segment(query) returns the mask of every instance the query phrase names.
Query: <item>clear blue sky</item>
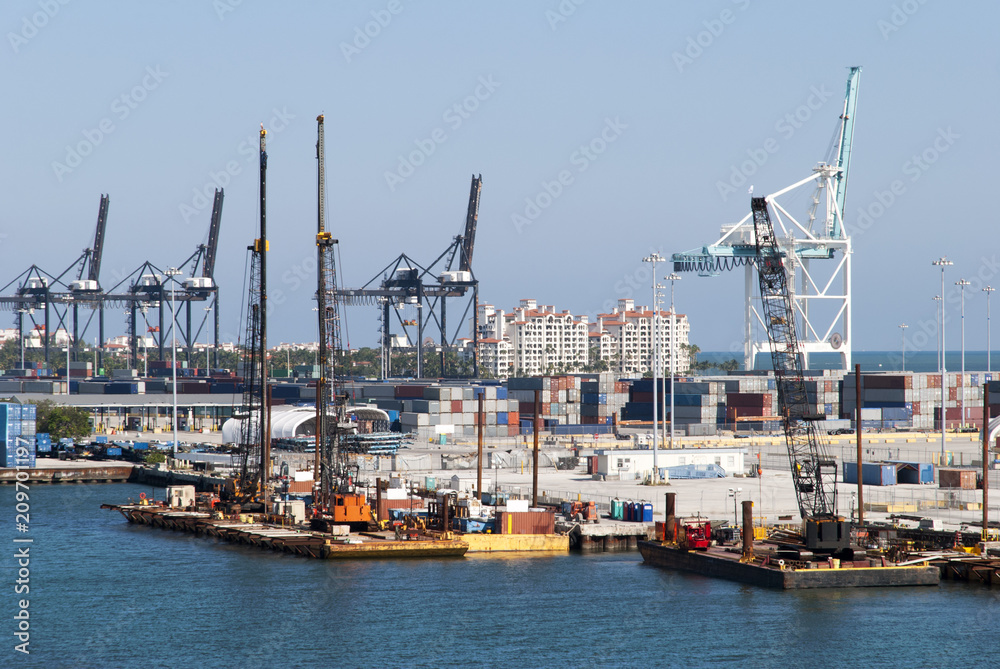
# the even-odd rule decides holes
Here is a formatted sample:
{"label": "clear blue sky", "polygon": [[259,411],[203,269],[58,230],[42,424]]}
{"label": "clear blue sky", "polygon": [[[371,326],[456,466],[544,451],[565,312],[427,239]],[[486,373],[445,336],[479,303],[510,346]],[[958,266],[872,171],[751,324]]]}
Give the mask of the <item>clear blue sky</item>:
{"label": "clear blue sky", "polygon": [[[848,65],[863,65],[846,226],[897,179],[906,189],[855,243],[855,349],[895,349],[899,340],[898,322],[932,321],[940,277],[931,260],[949,256],[948,285],[962,276],[1000,284],[1000,255],[993,240],[995,215],[988,205],[998,145],[998,52],[995,35],[1000,9],[995,3],[892,2],[766,3],[756,0],[694,2],[423,2],[409,1],[271,3],[229,0],[165,3],[16,0],[2,7],[3,154],[0,254],[4,284],[33,262],[56,274],[90,244],[101,192],[112,196],[102,280],[106,287],[147,259],[163,268],[183,261],[207,235],[210,208],[194,197],[232,162],[240,172],[228,178],[217,278],[223,292],[224,339],[238,333],[246,246],[256,234],[257,182],[253,145],[261,121],[269,128],[269,261],[274,309],[269,341],[314,341],[315,116],[326,114],[329,222],[341,244],[343,282],[362,285],[401,251],[428,263],[462,230],[470,175],[481,172],[484,180],[475,266],[483,300],[509,310],[522,296],[581,313],[596,313],[623,295],[648,303],[649,281],[640,259],[654,249],[666,255],[714,241],[720,225],[740,219],[749,208],[744,189],[723,202],[716,184],[770,137],[781,147],[752,178],[757,194],[772,192],[805,176],[825,155],[840,112]],[[707,279],[688,274],[677,287],[677,306],[691,318],[691,340],[705,350],[727,350],[741,341],[742,273]],[[985,301],[977,283],[967,294],[968,348],[985,347]],[[823,87],[833,93],[789,138],[775,124]],[[565,169],[573,179],[528,226],[514,220]],[[374,344],[378,325],[374,309],[349,312],[350,345]],[[906,164],[950,128],[954,140],[915,181]],[[404,180],[386,179],[412,151],[437,133],[433,152]],[[576,152],[604,132],[608,148],[592,160]],[[67,147],[92,142],[93,150],[67,171]],[[704,44],[687,63],[676,57],[698,40]],[[478,93],[464,117],[448,110]],[[958,323],[953,318],[948,343],[958,345]],[[108,334],[123,329],[112,317]]]}

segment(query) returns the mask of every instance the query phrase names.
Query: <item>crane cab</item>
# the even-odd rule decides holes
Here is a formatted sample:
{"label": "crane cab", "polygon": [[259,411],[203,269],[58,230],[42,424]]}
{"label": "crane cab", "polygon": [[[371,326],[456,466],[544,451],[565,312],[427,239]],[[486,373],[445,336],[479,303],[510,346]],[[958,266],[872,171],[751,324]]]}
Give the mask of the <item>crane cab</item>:
{"label": "crane cab", "polygon": [[851,536],[850,531],[850,523],[844,518],[840,516],[830,516],[828,517],[808,517],[803,522],[803,534],[805,538],[806,548],[813,551],[826,552],[836,552],[849,549]]}

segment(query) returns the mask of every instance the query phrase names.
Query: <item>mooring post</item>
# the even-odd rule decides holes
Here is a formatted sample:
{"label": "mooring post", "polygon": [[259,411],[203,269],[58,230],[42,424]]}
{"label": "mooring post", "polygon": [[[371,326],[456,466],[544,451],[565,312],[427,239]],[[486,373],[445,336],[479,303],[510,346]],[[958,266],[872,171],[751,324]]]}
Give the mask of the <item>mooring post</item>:
{"label": "mooring post", "polygon": [[675,541],[675,526],[676,522],[675,511],[675,507],[676,493],[669,492],[665,494],[665,521],[663,541],[667,542],[671,542]]}
{"label": "mooring post", "polygon": [[753,504],[752,500],[742,500],[742,561],[750,561],[753,557]]}

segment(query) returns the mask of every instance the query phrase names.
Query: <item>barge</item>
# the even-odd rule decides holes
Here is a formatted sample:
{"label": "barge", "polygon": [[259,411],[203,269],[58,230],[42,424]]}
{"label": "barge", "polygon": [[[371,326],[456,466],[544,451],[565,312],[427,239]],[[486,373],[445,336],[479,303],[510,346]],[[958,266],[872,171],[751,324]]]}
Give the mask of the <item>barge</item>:
{"label": "barge", "polygon": [[639,541],[638,548],[644,562],[650,565],[766,587],[781,589],[912,586],[938,585],[941,571],[936,567],[923,564],[900,565],[869,558],[848,562],[832,559],[819,562],[788,562],[767,557],[744,561],[740,552],[732,552],[719,547],[711,547],[703,551],[686,550],[676,545],[657,541]]}
{"label": "barge", "polygon": [[345,534],[323,533],[276,524],[256,522],[248,517],[233,519],[206,512],[185,510],[149,504],[105,504],[100,508],[118,511],[131,523],[214,538],[227,542],[247,545],[319,559],[425,558],[462,557],[469,549],[469,543],[443,535],[409,535],[406,539],[398,540],[367,533],[362,537]]}

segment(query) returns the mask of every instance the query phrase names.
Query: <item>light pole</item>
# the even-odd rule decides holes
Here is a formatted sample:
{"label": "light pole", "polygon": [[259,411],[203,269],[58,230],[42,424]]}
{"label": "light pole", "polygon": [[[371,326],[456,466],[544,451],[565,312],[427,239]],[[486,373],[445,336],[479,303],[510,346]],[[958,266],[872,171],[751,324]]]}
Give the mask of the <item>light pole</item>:
{"label": "light pole", "polygon": [[946,373],[945,312],[944,307],[945,303],[944,296],[945,267],[953,265],[953,262],[946,259],[946,256],[937,260],[931,262],[933,266],[939,266],[941,269],[941,298],[940,321],[941,365],[940,363],[941,375],[941,448],[942,466],[945,452],[946,428],[946,412],[947,392]]}
{"label": "light pole", "polygon": [[996,290],[996,289],[988,285],[981,290],[986,293],[987,329],[987,374],[991,373],[991,363],[990,320],[990,294]]}
{"label": "light pole", "polygon": [[653,297],[651,329],[652,347],[651,358],[653,378],[653,484],[658,483],[658,446],[659,438],[657,386],[658,380],[658,358],[659,348],[658,325],[658,295],[656,279],[656,264],[666,260],[656,252],[642,259],[645,262],[652,263],[651,282]]}
{"label": "light pole", "polygon": [[181,272],[175,268],[170,268],[166,270],[166,275],[170,277],[171,285],[171,323],[172,345],[172,354],[171,358],[172,372],[173,412],[172,416],[173,438],[173,443],[172,452],[175,457],[178,449],[177,394],[177,382],[176,359],[177,355],[176,346],[176,323],[175,294],[176,280],[173,278]]}
{"label": "light pole", "polygon": [[966,423],[966,417],[964,409],[965,356],[965,325],[964,302],[964,295],[965,287],[971,284],[969,280],[961,279],[954,284],[960,287],[961,295],[960,301],[961,307],[961,372],[958,391],[961,410],[961,426],[964,427]]}
{"label": "light pole", "polygon": [[670,398],[670,448],[674,449],[674,400],[673,385],[676,374],[675,364],[677,343],[676,336],[676,326],[674,302],[674,283],[682,278],[674,272],[664,278],[670,281],[671,290],[670,309],[670,373],[671,377],[670,386],[671,391]]}
{"label": "light pole", "polygon": [[742,487],[738,488],[729,488],[728,493],[729,497],[733,498],[734,510],[734,526],[739,528],[738,507],[738,498],[742,491]]}
{"label": "light pole", "polygon": [[901,330],[901,347],[902,363],[901,365],[902,369],[901,371],[905,372],[905,329],[909,327],[905,323],[898,326]]}

